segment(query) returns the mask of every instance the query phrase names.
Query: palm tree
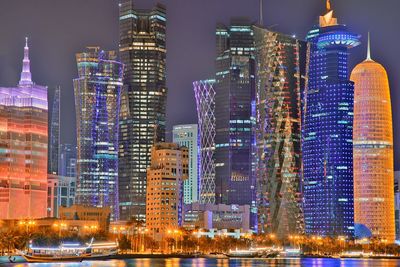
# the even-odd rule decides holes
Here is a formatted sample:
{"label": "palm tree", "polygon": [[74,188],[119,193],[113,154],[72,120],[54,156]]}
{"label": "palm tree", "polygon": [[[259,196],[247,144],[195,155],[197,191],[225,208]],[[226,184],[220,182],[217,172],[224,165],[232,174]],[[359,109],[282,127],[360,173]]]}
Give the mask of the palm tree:
{"label": "palm tree", "polygon": [[8,254],[14,251],[18,246],[19,241],[21,237],[17,232],[11,229],[8,229],[5,231],[0,232],[0,245],[3,255],[5,250]]}
{"label": "palm tree", "polygon": [[139,229],[144,227],[144,221],[136,218],[137,217],[131,217],[131,218],[127,223],[128,231],[127,231],[131,236],[131,242],[132,250],[137,251],[139,251],[139,236],[138,232]]}

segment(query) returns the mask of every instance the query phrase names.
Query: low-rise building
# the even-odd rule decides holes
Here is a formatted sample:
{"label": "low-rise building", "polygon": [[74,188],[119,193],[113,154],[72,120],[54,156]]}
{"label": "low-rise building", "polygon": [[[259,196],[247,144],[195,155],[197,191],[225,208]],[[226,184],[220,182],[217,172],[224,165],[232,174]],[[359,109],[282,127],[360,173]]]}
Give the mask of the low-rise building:
{"label": "low-rise building", "polygon": [[83,236],[93,234],[100,230],[99,221],[95,220],[63,220],[55,218],[40,218],[42,219],[10,220],[4,220],[0,221],[1,228],[8,228],[12,229],[19,228],[27,232],[28,233],[40,231],[41,232],[53,232],[58,233],[59,236],[70,235],[68,234],[75,233],[79,235],[79,236]]}
{"label": "low-rise building", "polygon": [[58,210],[60,206],[66,207],[70,207],[74,204],[76,184],[76,177],[70,177],[62,176],[58,175],[48,174],[48,190],[47,213],[47,217],[59,217]]}
{"label": "low-rise building", "polygon": [[237,230],[241,230],[242,232],[246,232],[250,230],[250,206],[248,205],[204,204],[194,203],[189,205],[184,205],[184,218],[183,227],[190,230],[197,229],[204,229],[211,230],[209,229],[222,230],[226,229]]}
{"label": "low-rise building", "polygon": [[93,221],[97,221],[99,224],[100,230],[104,231],[108,231],[109,227],[111,210],[109,207],[104,207],[100,208],[74,204],[70,207],[59,207],[59,216],[61,220],[74,220]]}

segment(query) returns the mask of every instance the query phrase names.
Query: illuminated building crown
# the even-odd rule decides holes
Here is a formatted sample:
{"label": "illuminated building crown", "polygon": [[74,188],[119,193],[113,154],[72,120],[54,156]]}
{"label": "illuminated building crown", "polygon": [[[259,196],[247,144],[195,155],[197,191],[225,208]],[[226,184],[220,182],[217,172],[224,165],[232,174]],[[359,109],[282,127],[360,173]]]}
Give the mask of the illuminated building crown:
{"label": "illuminated building crown", "polygon": [[333,17],[333,11],[331,8],[330,0],[327,0],[326,6],[327,8],[327,12],[325,15],[321,16],[320,15],[319,21],[320,27],[325,27],[338,25],[337,18]]}
{"label": "illuminated building crown", "polygon": [[25,37],[26,41],[24,49],[24,54],[23,63],[20,81],[19,82],[19,86],[29,86],[33,85],[30,69],[29,51],[28,42],[28,37]]}

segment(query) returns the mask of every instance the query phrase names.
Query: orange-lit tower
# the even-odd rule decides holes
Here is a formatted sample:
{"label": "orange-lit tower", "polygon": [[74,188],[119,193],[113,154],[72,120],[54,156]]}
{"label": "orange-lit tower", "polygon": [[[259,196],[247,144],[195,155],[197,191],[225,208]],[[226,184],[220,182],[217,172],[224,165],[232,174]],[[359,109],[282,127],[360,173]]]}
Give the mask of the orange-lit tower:
{"label": "orange-lit tower", "polygon": [[354,200],[355,224],[362,224],[369,228],[373,236],[377,237],[385,242],[393,243],[395,239],[394,194],[393,140],[392,119],[390,92],[388,78],[386,71],[382,65],[372,60],[370,54],[370,42],[368,39],[368,48],[367,59],[355,67],[351,75],[351,80],[355,82],[354,103],[353,145],[354,169]]}
{"label": "orange-lit tower", "polygon": [[0,219],[18,219],[46,217],[47,197],[47,160],[48,138],[48,114],[47,87],[38,85],[32,82],[30,69],[29,50],[27,39],[24,49],[23,65],[19,84],[15,87],[0,87]]}

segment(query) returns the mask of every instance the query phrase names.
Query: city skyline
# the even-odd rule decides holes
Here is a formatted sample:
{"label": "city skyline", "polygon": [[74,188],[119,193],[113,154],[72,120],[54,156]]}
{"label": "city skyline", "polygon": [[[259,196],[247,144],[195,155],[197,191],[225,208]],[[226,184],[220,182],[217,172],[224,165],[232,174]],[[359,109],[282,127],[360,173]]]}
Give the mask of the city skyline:
{"label": "city skyline", "polygon": [[[10,86],[17,79],[19,66],[18,44],[22,45],[25,35],[29,36],[37,47],[33,53],[34,75],[39,83],[49,84],[49,102],[52,101],[53,90],[56,85],[61,85],[61,92],[64,105],[61,112],[62,132],[61,140],[65,143],[73,143],[75,134],[71,126],[75,125],[74,119],[70,114],[73,98],[71,79],[76,76],[76,69],[74,65],[74,54],[82,50],[88,45],[98,45],[108,49],[117,49],[118,31],[118,8],[113,1],[96,1],[96,10],[110,13],[101,23],[94,13],[93,20],[86,21],[85,10],[93,7],[89,1],[80,7],[76,17],[76,21],[66,28],[68,39],[64,35],[55,33],[51,27],[44,30],[37,25],[48,24],[56,17],[52,14],[60,8],[67,13],[77,8],[78,1],[55,6],[44,0],[34,5],[44,7],[39,10],[34,8],[32,3],[17,0],[10,3],[0,3],[1,10],[10,10],[0,20],[6,25],[12,22],[13,26],[3,30],[6,42],[0,43],[0,51],[8,51],[4,54],[0,54],[0,58],[5,59],[0,62],[0,80],[4,86]],[[248,16],[253,21],[258,21],[258,1],[255,0],[245,4],[237,0],[229,1],[230,7],[226,6],[228,1],[219,1],[215,3],[211,1],[188,1],[174,0],[170,1],[159,1],[170,7],[168,34],[170,40],[168,57],[177,59],[168,61],[167,69],[169,94],[167,108],[167,131],[170,138],[173,125],[197,122],[194,95],[191,89],[193,80],[206,79],[213,76],[215,49],[213,45],[214,35],[210,32],[214,31],[216,22],[228,23],[230,18],[236,16]],[[354,30],[365,37],[368,30],[374,35],[376,48],[373,55],[388,69],[392,91],[392,101],[394,110],[400,101],[396,72],[398,59],[395,50],[395,42],[386,44],[384,49],[381,40],[391,37],[390,32],[394,31],[395,20],[390,16],[381,17],[375,14],[375,9],[387,13],[394,12],[398,4],[393,0],[381,5],[377,3],[366,3],[360,0],[353,0],[345,2],[331,1],[336,14]],[[287,1],[264,0],[264,25],[269,26],[276,24],[272,29],[288,34],[297,34],[299,39],[304,39],[308,28],[317,23],[315,18],[324,10],[325,1],[311,0],[307,3],[294,3]],[[364,41],[361,47],[354,49],[350,58],[350,68],[354,67],[364,56],[366,45]],[[393,113],[395,145],[397,152],[400,146],[398,130],[400,117],[395,109]],[[157,1],[136,0],[138,8],[151,8]],[[187,112],[181,113],[175,104],[179,95],[184,99]],[[18,8],[23,15],[18,22],[7,15]],[[88,35],[87,30],[99,22],[102,30],[97,30]],[[57,66],[53,59],[59,53],[64,66]],[[36,21],[38,14],[49,12],[49,16]],[[56,16],[63,25],[69,16]],[[204,21],[200,13],[208,13],[210,20]],[[182,31],[182,27],[193,27],[191,32]],[[352,12],[363,14],[355,19]],[[188,26],[183,26],[182,20],[188,20]],[[63,44],[67,41],[72,45],[64,48]],[[278,16],[282,11],[291,16]],[[199,51],[202,56],[194,55],[192,51]],[[183,56],[176,56],[185,48]],[[184,37],[196,37],[187,39],[182,43]],[[86,22],[88,26],[82,26],[82,21]],[[198,60],[199,64],[189,64]]]}
{"label": "city skyline", "polygon": [[[11,14],[18,8],[22,23],[0,10],[1,35],[4,41],[0,43],[0,265],[4,254],[14,263],[13,253],[19,254],[28,262],[75,261],[141,258],[196,257],[217,259],[228,258],[299,258],[326,258],[343,263],[344,258],[397,259],[400,265],[400,170],[396,171],[396,145],[400,157],[400,100],[399,57],[395,14],[388,20],[387,8],[400,6],[366,3],[361,0],[312,0],[304,1],[280,0],[73,0],[56,4],[48,0],[37,0],[36,6],[25,0],[14,0],[7,5]],[[10,44],[21,49],[16,56]]]}

